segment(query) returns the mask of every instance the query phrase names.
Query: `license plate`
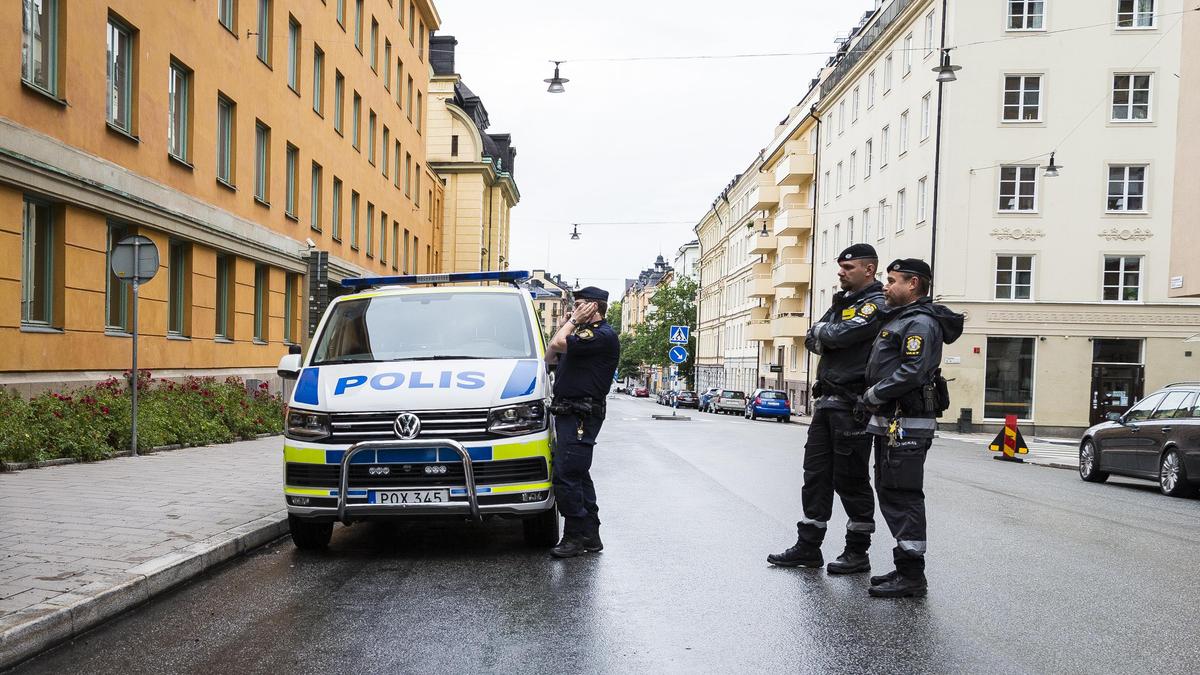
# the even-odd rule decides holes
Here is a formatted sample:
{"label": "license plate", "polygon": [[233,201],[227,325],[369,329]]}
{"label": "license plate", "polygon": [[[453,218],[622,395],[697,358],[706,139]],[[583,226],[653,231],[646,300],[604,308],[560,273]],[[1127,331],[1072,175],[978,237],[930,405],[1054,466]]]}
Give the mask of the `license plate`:
{"label": "license plate", "polygon": [[449,502],[449,490],[444,490],[372,491],[370,503],[389,505],[415,505],[444,503]]}

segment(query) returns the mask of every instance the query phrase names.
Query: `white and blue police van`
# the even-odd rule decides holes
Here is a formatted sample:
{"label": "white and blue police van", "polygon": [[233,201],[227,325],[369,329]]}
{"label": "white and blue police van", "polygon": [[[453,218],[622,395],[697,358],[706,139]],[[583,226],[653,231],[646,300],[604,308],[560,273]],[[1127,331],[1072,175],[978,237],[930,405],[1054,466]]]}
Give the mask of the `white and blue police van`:
{"label": "white and blue police van", "polygon": [[525,538],[532,545],[552,546],[560,533],[551,482],[552,442],[548,409],[550,382],[544,360],[545,342],[529,291],[519,285],[529,273],[510,271],[349,279],[341,283],[351,291],[333,300],[321,319],[306,353],[285,355],[278,366],[279,376],[296,381],[287,406],[284,448],[284,488],[291,538],[301,550],[326,547],[335,523],[449,516],[479,521],[498,517],[523,519]]}

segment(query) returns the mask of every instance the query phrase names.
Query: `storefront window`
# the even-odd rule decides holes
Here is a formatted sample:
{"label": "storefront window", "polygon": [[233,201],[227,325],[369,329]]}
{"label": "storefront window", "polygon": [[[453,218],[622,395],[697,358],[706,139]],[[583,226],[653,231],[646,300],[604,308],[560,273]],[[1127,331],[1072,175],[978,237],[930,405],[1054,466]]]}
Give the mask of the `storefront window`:
{"label": "storefront window", "polygon": [[1032,419],[1033,382],[1035,339],[1018,337],[990,337],[987,341],[987,353],[985,379],[985,418],[996,419],[1012,414],[1022,419]]}
{"label": "storefront window", "polygon": [[1094,338],[1093,343],[1093,363],[1118,363],[1141,364],[1141,340],[1135,339],[1114,339]]}

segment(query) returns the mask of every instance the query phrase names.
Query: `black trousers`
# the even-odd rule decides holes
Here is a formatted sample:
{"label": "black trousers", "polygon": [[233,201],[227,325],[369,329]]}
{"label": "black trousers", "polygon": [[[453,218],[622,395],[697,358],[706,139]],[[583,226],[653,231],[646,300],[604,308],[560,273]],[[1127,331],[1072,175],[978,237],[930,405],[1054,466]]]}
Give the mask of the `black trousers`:
{"label": "black trousers", "polygon": [[554,415],[556,441],[553,456],[553,483],[557,505],[560,513],[565,517],[564,534],[591,535],[598,531],[599,523],[596,492],[590,473],[596,439],[603,423],[603,419],[595,417],[584,418],[582,422],[583,434],[579,435],[580,419],[573,414]]}
{"label": "black trousers", "polygon": [[923,489],[924,463],[933,438],[904,439],[896,446],[890,446],[886,436],[874,436],[875,480],[881,513],[898,545],[892,550],[897,571],[905,577],[921,577],[924,573],[927,544],[925,500]]}
{"label": "black trousers", "polygon": [[851,552],[866,553],[874,530],[874,496],[871,489],[869,468],[871,437],[865,432],[865,423],[856,422],[849,410],[821,408],[814,411],[805,448],[802,500],[804,517],[798,524],[799,541],[817,547],[822,544],[832,512],[834,493],[838,495],[848,516],[846,547]]}

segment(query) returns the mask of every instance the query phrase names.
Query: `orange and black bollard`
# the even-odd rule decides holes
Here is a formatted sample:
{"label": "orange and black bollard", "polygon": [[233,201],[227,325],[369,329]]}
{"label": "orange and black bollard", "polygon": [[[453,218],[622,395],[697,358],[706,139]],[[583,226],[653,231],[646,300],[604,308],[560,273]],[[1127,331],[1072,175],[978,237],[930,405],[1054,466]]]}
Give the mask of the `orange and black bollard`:
{"label": "orange and black bollard", "polygon": [[1012,462],[1023,463],[1023,459],[1017,456],[1029,453],[1028,447],[1017,427],[1017,416],[1008,414],[1005,419],[1005,426],[989,446],[990,451],[1003,453],[1001,455],[993,457],[993,459]]}

